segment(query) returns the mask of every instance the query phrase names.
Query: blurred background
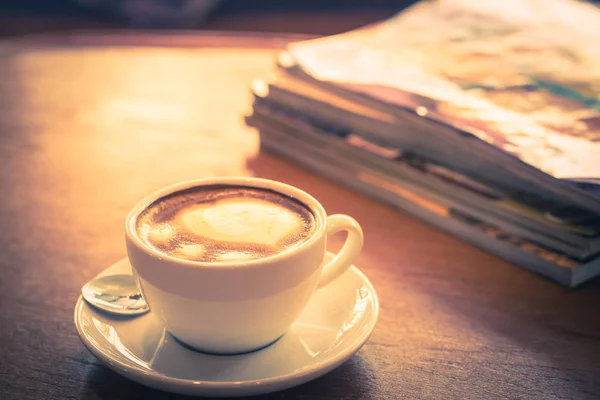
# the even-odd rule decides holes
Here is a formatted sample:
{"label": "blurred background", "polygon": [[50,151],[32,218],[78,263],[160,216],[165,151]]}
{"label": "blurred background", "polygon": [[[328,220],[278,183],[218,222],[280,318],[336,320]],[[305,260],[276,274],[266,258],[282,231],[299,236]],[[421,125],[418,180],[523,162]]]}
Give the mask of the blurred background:
{"label": "blurred background", "polygon": [[390,16],[416,2],[407,0],[311,0],[293,1],[271,0],[244,1],[238,0],[19,0],[0,0],[0,37],[69,29],[96,29],[100,28],[123,29],[131,28],[225,30],[304,33],[325,35],[346,31]]}

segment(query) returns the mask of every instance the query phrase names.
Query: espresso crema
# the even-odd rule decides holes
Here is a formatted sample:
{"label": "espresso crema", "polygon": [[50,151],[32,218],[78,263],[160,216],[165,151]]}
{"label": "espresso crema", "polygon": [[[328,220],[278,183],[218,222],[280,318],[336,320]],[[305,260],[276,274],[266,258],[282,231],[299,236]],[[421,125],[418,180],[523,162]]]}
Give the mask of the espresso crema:
{"label": "espresso crema", "polygon": [[180,259],[204,262],[225,262],[254,260],[274,255],[301,244],[311,236],[315,229],[315,217],[308,207],[296,200],[278,192],[252,187],[216,185],[192,188],[173,193],[154,202],[138,217],[136,229],[139,237],[147,245],[161,252]]}

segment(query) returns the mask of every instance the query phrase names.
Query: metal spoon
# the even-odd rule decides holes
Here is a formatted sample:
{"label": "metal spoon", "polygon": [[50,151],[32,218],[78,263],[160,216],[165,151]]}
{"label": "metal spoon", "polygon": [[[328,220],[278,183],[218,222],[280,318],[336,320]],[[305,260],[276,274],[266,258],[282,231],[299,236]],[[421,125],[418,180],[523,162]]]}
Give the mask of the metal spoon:
{"label": "metal spoon", "polygon": [[122,274],[117,275],[112,275],[93,279],[84,285],[81,290],[83,298],[90,304],[99,309],[113,314],[133,316],[142,314],[148,312],[149,308],[138,288],[134,280],[132,275]]}

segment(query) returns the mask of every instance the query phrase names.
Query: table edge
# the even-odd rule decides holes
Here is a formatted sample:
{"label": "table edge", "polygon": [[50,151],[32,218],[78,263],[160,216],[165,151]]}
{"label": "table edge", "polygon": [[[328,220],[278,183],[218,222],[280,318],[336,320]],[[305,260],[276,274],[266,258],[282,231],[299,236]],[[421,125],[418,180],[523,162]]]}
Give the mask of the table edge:
{"label": "table edge", "polygon": [[31,34],[22,36],[5,38],[0,40],[0,47],[50,47],[59,46],[64,47],[97,46],[128,47],[126,46],[193,48],[282,48],[289,42],[313,39],[319,36],[301,34],[233,31],[202,31],[180,30],[126,30],[112,29],[90,30],[79,30],[57,31]]}

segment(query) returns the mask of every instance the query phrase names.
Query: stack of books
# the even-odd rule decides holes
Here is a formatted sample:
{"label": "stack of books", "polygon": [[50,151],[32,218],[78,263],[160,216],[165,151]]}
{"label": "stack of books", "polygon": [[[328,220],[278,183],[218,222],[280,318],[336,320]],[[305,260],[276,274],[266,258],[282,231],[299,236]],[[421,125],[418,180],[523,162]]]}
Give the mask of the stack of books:
{"label": "stack of books", "polygon": [[517,264],[572,287],[600,274],[600,178],[600,128],[600,10],[594,4],[573,0],[434,0],[423,1],[387,20],[351,32],[291,44],[280,54],[271,74],[253,82],[254,106],[246,122],[259,130],[263,148],[283,156],[314,171],[377,198]]}

